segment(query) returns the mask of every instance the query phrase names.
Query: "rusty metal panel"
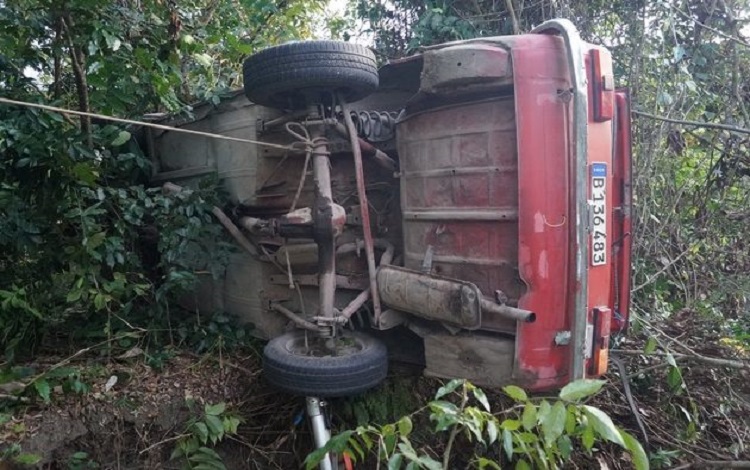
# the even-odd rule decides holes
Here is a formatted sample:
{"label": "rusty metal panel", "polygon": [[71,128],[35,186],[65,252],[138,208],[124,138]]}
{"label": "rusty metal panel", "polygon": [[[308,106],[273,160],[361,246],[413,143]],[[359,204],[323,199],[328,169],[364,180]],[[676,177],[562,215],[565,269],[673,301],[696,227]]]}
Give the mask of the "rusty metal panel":
{"label": "rusty metal panel", "polygon": [[469,86],[473,91],[478,86],[503,84],[512,83],[512,74],[510,56],[506,50],[495,45],[483,44],[460,44],[441,49],[425,55],[420,90],[430,93],[445,91],[450,93]]}
{"label": "rusty metal panel", "polygon": [[424,336],[426,366],[424,374],[428,376],[447,378],[462,377],[480,386],[498,386],[510,383],[512,375],[515,339],[478,333],[462,333],[455,335],[433,332]]}
{"label": "rusty metal panel", "polygon": [[[518,187],[515,114],[513,98],[499,98],[435,109],[410,116],[398,124],[398,147],[402,170],[401,181],[405,267],[418,270],[424,258],[426,247],[433,246],[433,272],[438,275],[467,281],[477,285],[482,292],[490,294],[500,289],[513,301],[518,299],[524,290],[517,273],[518,247]],[[515,322],[487,313],[482,319],[481,329],[515,332]]]}

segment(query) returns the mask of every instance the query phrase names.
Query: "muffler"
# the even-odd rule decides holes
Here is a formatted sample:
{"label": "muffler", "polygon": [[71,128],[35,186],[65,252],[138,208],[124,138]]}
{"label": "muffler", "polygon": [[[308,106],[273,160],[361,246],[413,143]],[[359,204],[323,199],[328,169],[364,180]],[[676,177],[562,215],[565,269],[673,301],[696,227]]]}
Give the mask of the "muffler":
{"label": "muffler", "polygon": [[402,311],[430,320],[449,323],[467,329],[478,329],[481,325],[482,312],[486,312],[516,321],[533,322],[536,316],[533,312],[495,303],[484,298],[480,290],[475,284],[461,280],[413,271],[405,268],[392,266],[383,266],[378,270],[377,279],[378,289],[382,302],[394,309]]}

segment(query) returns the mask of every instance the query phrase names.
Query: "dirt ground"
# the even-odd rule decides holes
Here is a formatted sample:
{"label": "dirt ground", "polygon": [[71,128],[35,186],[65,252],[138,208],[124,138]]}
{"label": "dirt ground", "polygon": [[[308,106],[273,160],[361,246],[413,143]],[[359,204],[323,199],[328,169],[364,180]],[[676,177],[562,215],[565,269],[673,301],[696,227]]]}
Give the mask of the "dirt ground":
{"label": "dirt ground", "polygon": [[[167,360],[162,370],[154,370],[138,357],[111,360],[82,356],[68,366],[88,371],[83,380],[89,387],[85,394],[63,393],[59,385],[52,388],[49,405],[33,396],[0,424],[0,450],[17,443],[23,452],[42,457],[36,468],[55,469],[183,469],[182,462],[168,458],[193,414],[187,404],[193,400],[202,410],[202,404],[226,403],[229,411],[243,418],[237,436],[227,439],[216,448],[228,469],[299,469],[312,444],[303,414],[303,400],[275,392],[264,383],[257,353],[251,351],[238,356],[198,356],[183,352]],[[644,341],[632,338],[620,343],[619,348],[634,353],[618,355],[629,377],[632,400],[643,422],[644,435],[628,402],[616,364],[611,365],[606,387],[590,402],[608,412],[615,422],[647,444],[655,468],[723,467],[721,462],[750,459],[750,368],[726,367],[702,361],[699,357],[748,360],[737,347],[722,342],[721,335],[711,333],[688,317],[677,317],[660,331],[660,345],[679,337],[668,345],[675,354],[685,385],[676,392],[670,387],[669,366],[658,352],[647,356],[634,354],[644,348]],[[441,382],[416,376],[413,370],[396,365],[385,385],[359,400],[340,400],[332,403],[334,423],[344,428],[353,427],[361,420],[395,420],[430,400]],[[613,446],[603,446],[593,456],[576,458],[568,464],[568,468],[632,469],[628,455]],[[508,399],[496,391],[488,391],[495,411],[509,405]],[[40,371],[59,363],[62,358],[49,356],[32,364]],[[417,443],[439,451],[446,437],[432,433],[434,440]],[[682,332],[702,327],[705,338],[687,339]],[[471,454],[472,448],[459,449],[455,462],[465,462],[460,453]],[[356,468],[374,468],[372,462]]]}

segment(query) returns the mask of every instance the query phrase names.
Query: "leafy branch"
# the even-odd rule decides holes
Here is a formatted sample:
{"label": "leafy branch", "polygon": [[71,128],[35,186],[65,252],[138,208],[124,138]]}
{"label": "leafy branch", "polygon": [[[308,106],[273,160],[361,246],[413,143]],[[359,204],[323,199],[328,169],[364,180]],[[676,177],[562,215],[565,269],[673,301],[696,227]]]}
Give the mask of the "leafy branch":
{"label": "leafy branch", "polygon": [[[500,469],[504,463],[514,463],[517,469],[541,468],[546,469],[557,468],[574,454],[574,442],[579,442],[589,456],[597,442],[613,442],[629,452],[637,470],[649,469],[649,461],[641,445],[635,437],[616,426],[605,412],[582,401],[598,392],[606,382],[599,380],[582,380],[571,383],[562,389],[554,402],[529,397],[522,388],[507,385],[503,390],[518,405],[502,413],[506,418],[501,420],[491,412],[490,404],[484,392],[467,381],[457,379],[449,382],[438,390],[434,399],[424,409],[430,411],[429,420],[434,423],[434,431],[439,434],[447,432],[448,438],[440,462],[426,451],[418,449],[411,437],[413,428],[412,421],[422,410],[403,417],[395,423],[382,426],[363,426],[337,434],[324,447],[313,452],[305,460],[306,470],[312,470],[327,452],[346,453],[353,459],[364,460],[369,452],[376,452],[378,462],[387,461],[389,469],[411,469],[444,470],[451,468],[451,458],[457,436],[462,435],[471,442],[481,444],[484,449],[496,447],[503,460],[491,459],[483,455],[474,455],[474,462],[480,468]],[[458,394],[458,405],[447,399]]]}

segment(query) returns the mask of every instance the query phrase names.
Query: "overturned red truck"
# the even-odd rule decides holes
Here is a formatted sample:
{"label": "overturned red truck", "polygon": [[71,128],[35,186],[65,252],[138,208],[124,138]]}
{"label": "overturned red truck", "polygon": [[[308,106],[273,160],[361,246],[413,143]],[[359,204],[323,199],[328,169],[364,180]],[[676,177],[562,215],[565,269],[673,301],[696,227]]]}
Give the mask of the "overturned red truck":
{"label": "overturned red truck", "polygon": [[374,54],[360,45],[331,41],[296,41],[267,49],[248,58],[244,65],[245,92],[216,106],[197,106],[194,119],[180,126],[259,142],[215,140],[168,131],[151,134],[149,148],[155,167],[153,182],[189,186],[203,175],[218,172],[233,204],[225,222],[242,230],[237,236],[244,249],[233,256],[222,280],[200,283],[191,308],[227,311],[253,324],[256,335],[270,340],[264,351],[264,376],[275,386],[292,393],[315,397],[341,396],[360,392],[377,384],[387,374],[388,356],[424,365],[426,375],[449,378],[458,377],[489,386],[513,383],[535,390],[554,388],[580,378],[600,375],[606,371],[610,335],[627,327],[630,277],[631,171],[629,103],[626,92],[615,89],[611,55],[605,48],[582,42],[573,26],[563,19],[542,24],[530,34],[476,39],[433,46],[377,69]]}

